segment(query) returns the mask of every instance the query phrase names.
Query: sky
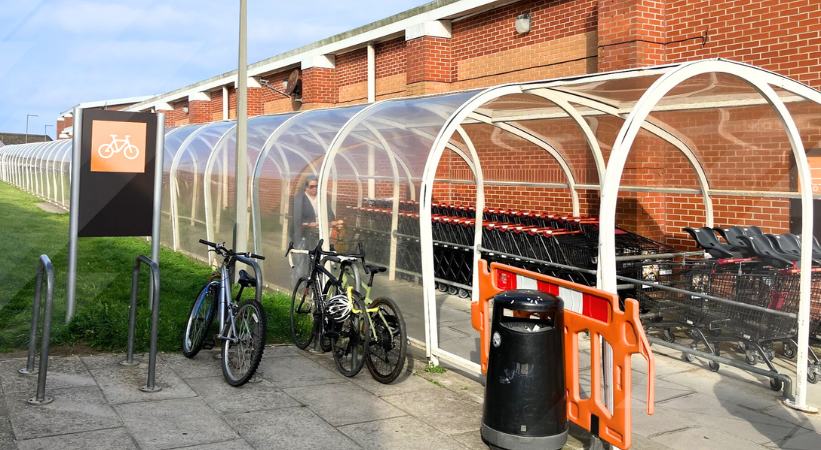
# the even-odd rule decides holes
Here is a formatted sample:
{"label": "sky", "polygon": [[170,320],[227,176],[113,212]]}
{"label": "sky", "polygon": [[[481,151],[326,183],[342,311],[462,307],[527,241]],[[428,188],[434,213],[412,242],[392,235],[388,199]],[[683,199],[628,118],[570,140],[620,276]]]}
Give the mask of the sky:
{"label": "sky", "polygon": [[[50,136],[54,137],[54,124],[60,113],[81,102],[160,94],[237,68],[238,22],[239,0],[0,0],[0,132],[26,132],[26,114],[37,114],[29,120],[29,133],[42,134],[47,123]],[[428,0],[248,0],[248,62],[252,63],[423,4]]]}

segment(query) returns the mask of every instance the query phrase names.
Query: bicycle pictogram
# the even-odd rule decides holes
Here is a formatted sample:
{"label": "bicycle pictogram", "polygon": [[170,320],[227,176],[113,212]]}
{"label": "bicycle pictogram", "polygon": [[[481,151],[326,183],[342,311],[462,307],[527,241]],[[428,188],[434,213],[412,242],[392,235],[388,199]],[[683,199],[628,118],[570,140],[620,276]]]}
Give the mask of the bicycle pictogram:
{"label": "bicycle pictogram", "polygon": [[122,153],[125,158],[131,160],[136,159],[140,154],[140,148],[130,143],[130,135],[125,135],[124,139],[117,139],[117,134],[111,134],[112,140],[110,143],[103,144],[99,146],[97,152],[99,157],[106,159],[110,158],[117,153]]}

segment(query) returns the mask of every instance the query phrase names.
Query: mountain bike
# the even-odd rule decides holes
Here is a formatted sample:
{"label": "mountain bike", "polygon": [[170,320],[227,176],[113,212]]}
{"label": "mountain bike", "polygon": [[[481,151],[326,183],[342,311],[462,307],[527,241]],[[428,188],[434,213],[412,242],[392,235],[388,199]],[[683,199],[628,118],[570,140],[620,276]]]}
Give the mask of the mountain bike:
{"label": "mountain bike", "polygon": [[317,338],[323,351],[331,350],[338,369],[345,376],[354,377],[365,364],[366,338],[369,323],[356,314],[350,314],[351,310],[364,310],[364,304],[361,299],[349,297],[346,292],[359,284],[359,276],[354,264],[361,255],[344,255],[331,251],[322,251],[323,240],[319,240],[317,246],[312,250],[295,249],[291,242],[285,254],[293,268],[292,254],[305,254],[310,260],[310,274],[299,279],[292,293],[290,316],[291,333],[294,344],[301,349],[305,349]]}
{"label": "mountain bike", "polygon": [[[215,317],[219,317],[219,331],[216,337],[217,342],[222,340],[221,361],[224,378],[231,386],[241,386],[251,378],[257,369],[263,354],[266,336],[266,315],[260,302],[262,281],[260,269],[254,259],[265,260],[263,256],[250,253],[238,253],[219,244],[200,239],[199,242],[206,245],[223,259],[219,269],[210,276],[209,280],[199,293],[191,309],[183,337],[182,350],[186,357],[193,358],[204,346],[208,332]],[[235,297],[231,298],[232,288],[231,274],[237,261],[253,267],[257,278],[252,277],[244,270],[240,270],[237,282],[240,287]],[[242,296],[244,289],[250,287],[256,290],[255,298],[243,301]]]}
{"label": "mountain bike", "polygon": [[[407,334],[404,320],[399,308],[391,298],[383,297],[372,300],[370,295],[375,274],[386,271],[384,267],[366,264],[364,254],[346,255],[321,250],[322,240],[314,250],[295,250],[290,246],[286,256],[291,252],[309,254],[313,266],[309,277],[301,278],[293,292],[291,312],[292,335],[297,346],[307,347],[313,337],[327,328],[317,327],[316,323],[352,323],[353,327],[343,326],[342,338],[333,344],[334,360],[351,361],[348,366],[338,367],[345,376],[355,376],[365,363],[374,379],[382,383],[389,384],[399,376],[404,366],[407,350]],[[360,290],[361,285],[354,263],[359,260],[370,278],[364,287],[364,296]],[[329,261],[338,264],[338,277],[323,267]],[[300,339],[299,331],[312,330],[305,340]],[[323,284],[318,281],[323,276],[328,280]],[[311,323],[306,327],[300,328],[300,323]],[[358,335],[353,335],[353,330],[358,330]],[[365,358],[358,357],[364,354]]]}

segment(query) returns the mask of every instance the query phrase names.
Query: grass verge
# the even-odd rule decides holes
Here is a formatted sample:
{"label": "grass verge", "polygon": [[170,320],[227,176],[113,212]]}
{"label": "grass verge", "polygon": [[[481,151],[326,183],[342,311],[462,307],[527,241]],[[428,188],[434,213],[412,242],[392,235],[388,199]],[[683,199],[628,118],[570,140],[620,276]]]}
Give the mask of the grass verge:
{"label": "grass verge", "polygon": [[[0,238],[0,313],[0,353],[23,348],[27,345],[38,255],[48,254],[55,267],[54,313],[51,345],[86,345],[98,350],[125,351],[132,271],[136,255],[150,255],[150,243],[143,238],[83,238],[79,240],[75,316],[70,324],[65,324],[67,251],[68,245],[68,215],[48,213],[37,206],[40,200],[5,183],[0,183],[0,216],[3,222]],[[193,301],[211,271],[208,265],[163,248],[160,255],[161,283],[159,337],[159,349],[165,351],[179,351],[183,328]],[[289,340],[289,297],[283,294],[266,292],[262,299],[268,318],[268,342],[285,342]],[[148,306],[148,273],[143,269],[139,292],[135,346],[140,351],[147,349],[150,326],[150,312]]]}

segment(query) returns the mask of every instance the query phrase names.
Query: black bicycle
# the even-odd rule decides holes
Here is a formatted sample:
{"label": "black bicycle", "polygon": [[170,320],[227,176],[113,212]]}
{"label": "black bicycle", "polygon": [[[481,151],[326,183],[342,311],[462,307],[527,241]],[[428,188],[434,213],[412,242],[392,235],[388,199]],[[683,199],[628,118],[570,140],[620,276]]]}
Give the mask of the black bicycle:
{"label": "black bicycle", "polygon": [[263,256],[250,253],[238,253],[222,245],[200,239],[199,242],[210,247],[211,251],[223,258],[220,268],[211,275],[209,280],[199,293],[191,309],[184,333],[182,346],[183,354],[192,359],[203,347],[215,316],[219,316],[219,331],[215,339],[222,342],[221,358],[223,375],[228,383],[233,386],[241,386],[251,378],[259,366],[264,349],[266,334],[266,316],[262,305],[256,298],[242,301],[242,295],[245,288],[250,287],[261,293],[261,281],[251,276],[244,270],[240,270],[237,282],[240,287],[235,297],[232,298],[231,274],[237,261],[244,263],[255,268],[256,276],[261,276],[254,259],[265,260]]}
{"label": "black bicycle", "polygon": [[299,279],[292,293],[290,316],[291,333],[294,344],[301,349],[306,348],[317,338],[323,351],[331,350],[338,369],[345,376],[352,377],[359,373],[365,363],[367,336],[369,332],[369,322],[356,312],[365,311],[364,299],[353,295],[359,285],[359,275],[354,263],[364,255],[346,255],[331,251],[322,250],[323,240],[319,240],[317,246],[311,250],[294,249],[292,242],[285,254],[294,266],[290,258],[292,253],[306,255],[310,260],[310,274]]}

